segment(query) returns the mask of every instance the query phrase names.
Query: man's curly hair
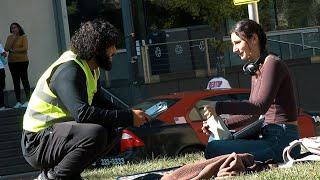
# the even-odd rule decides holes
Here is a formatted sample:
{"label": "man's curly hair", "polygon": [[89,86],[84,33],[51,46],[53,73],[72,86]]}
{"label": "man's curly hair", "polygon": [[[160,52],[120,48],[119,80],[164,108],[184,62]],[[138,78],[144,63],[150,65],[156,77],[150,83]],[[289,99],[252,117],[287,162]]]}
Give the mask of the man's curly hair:
{"label": "man's curly hair", "polygon": [[100,18],[82,23],[80,27],[71,38],[71,50],[81,59],[88,60],[95,57],[99,52],[104,52],[108,48],[114,45],[118,44],[120,37],[119,31],[111,24],[107,21]]}

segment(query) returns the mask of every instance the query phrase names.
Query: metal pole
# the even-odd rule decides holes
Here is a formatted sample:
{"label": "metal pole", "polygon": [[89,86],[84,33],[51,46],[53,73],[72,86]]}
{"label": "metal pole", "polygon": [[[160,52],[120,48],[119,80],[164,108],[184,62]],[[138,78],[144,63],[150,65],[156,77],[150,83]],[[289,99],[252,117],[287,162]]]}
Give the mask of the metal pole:
{"label": "metal pole", "polygon": [[128,88],[129,100],[131,104],[133,101],[133,85],[136,80],[135,77],[136,76],[135,72],[135,68],[133,58],[135,56],[135,52],[133,49],[133,43],[132,39],[134,35],[134,27],[133,23],[132,10],[131,0],[121,0],[120,2],[122,13],[123,24],[124,32],[125,44],[127,52],[128,60],[127,59],[128,67],[128,76],[129,86]]}
{"label": "metal pole", "polygon": [[144,4],[144,0],[136,0],[137,12],[136,10],[138,20],[138,24],[139,36],[140,40],[145,40],[146,38],[146,29],[145,14]]}
{"label": "metal pole", "polygon": [[57,38],[58,42],[58,50],[60,54],[61,54],[68,49],[68,48],[70,41],[69,25],[68,20],[67,13],[66,0],[55,0],[51,2],[53,2],[53,6],[55,22],[57,24],[56,29]]}
{"label": "metal pole", "polygon": [[148,79],[148,83],[151,83],[151,72],[150,59],[149,50],[148,46],[145,46],[145,58],[147,73]]}
{"label": "metal pole", "polygon": [[274,12],[275,16],[274,14],[275,20],[275,30],[277,30],[279,25],[279,24],[278,20],[279,22],[278,17],[278,12],[276,2],[277,1],[273,0],[273,6]]}
{"label": "metal pole", "polygon": [[253,3],[248,4],[248,9],[249,19],[256,21],[258,23],[259,23],[259,19],[258,10],[257,2],[253,2]]}
{"label": "metal pole", "polygon": [[141,53],[142,61],[143,65],[144,77],[145,83],[150,83],[150,72],[149,67],[150,69],[149,65],[148,60],[149,62],[148,56],[148,52],[147,54],[148,49],[147,45],[146,45],[144,40],[142,40]]}
{"label": "metal pole", "polygon": [[205,44],[205,53],[207,68],[207,73],[209,77],[210,75],[211,77],[212,73],[210,62],[209,52],[208,45],[208,39],[207,38],[204,40]]}
{"label": "metal pole", "polygon": [[307,49],[305,48],[304,35],[302,31],[300,34],[301,37],[303,50]]}
{"label": "metal pole", "polygon": [[292,47],[290,43],[289,46],[289,56],[291,60],[293,56],[292,55]]}

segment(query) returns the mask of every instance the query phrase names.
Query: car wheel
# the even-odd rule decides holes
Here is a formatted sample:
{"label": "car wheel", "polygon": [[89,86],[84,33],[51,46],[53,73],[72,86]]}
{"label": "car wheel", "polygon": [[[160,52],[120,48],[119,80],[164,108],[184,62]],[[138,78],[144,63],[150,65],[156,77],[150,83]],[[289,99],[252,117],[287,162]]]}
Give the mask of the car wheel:
{"label": "car wheel", "polygon": [[189,154],[194,153],[201,152],[204,150],[200,147],[196,147],[194,146],[192,147],[187,147],[181,150],[178,154],[181,155]]}

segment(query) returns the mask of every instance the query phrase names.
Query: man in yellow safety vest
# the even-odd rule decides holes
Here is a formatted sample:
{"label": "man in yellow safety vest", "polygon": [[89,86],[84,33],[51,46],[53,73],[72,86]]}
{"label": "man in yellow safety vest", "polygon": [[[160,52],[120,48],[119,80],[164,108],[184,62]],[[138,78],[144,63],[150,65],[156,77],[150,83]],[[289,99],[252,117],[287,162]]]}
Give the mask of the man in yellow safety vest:
{"label": "man in yellow safety vest", "polygon": [[28,163],[35,168],[41,169],[41,173],[37,179],[81,179],[80,173],[104,152],[115,134],[114,129],[118,127],[139,126],[146,122],[149,118],[147,114],[140,110],[122,109],[118,108],[103,96],[98,83],[99,73],[99,67],[109,71],[112,66],[111,58],[116,52],[116,45],[119,39],[119,34],[115,27],[108,22],[102,19],[95,19],[95,20],[84,23],[74,35],[71,39],[71,50],[64,52],[44,73],[40,78],[31,97],[23,119],[22,148],[23,154]]}

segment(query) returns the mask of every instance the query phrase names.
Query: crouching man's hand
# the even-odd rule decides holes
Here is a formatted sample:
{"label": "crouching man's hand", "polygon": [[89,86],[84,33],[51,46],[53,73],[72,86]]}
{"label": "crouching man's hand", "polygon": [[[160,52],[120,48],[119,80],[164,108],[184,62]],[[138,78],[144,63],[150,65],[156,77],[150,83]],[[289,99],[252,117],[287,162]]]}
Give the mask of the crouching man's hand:
{"label": "crouching man's hand", "polygon": [[134,126],[138,127],[142,125],[150,120],[150,116],[147,115],[144,111],[140,110],[132,110],[133,112]]}

